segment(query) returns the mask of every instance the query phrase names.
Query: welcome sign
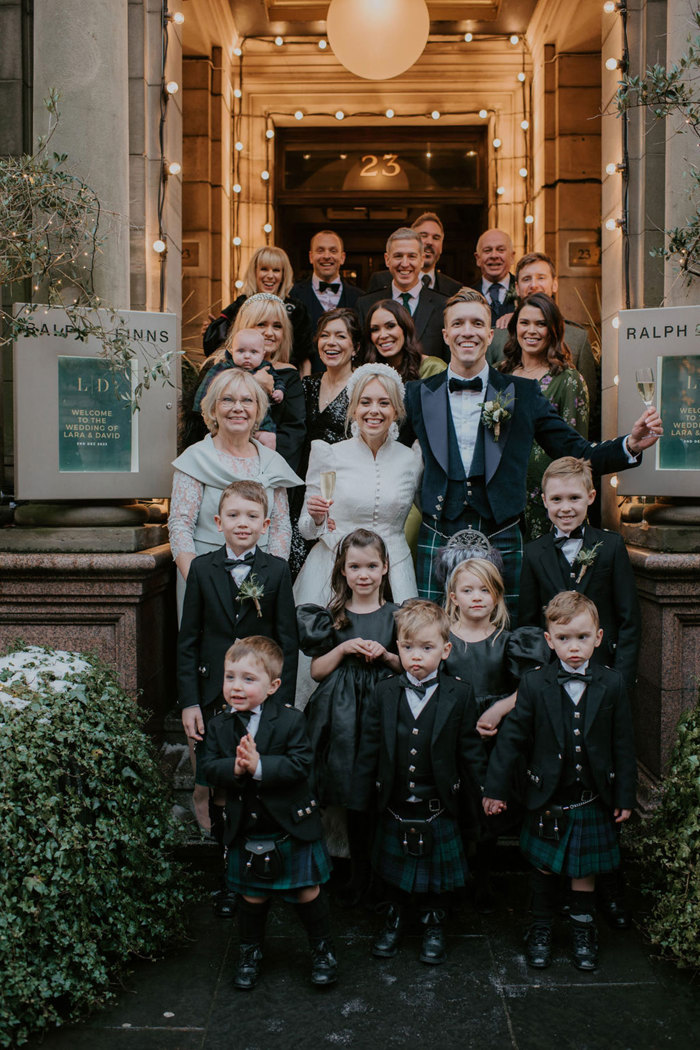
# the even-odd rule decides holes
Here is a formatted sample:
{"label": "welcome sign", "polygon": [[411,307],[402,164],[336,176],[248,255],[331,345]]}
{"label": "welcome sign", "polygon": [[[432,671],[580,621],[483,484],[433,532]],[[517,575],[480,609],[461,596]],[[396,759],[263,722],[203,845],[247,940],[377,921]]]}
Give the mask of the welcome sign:
{"label": "welcome sign", "polygon": [[[169,495],[172,482],[171,462],[176,456],[177,391],[175,378],[178,372],[176,352],[177,318],[170,314],[120,311],[110,320],[126,335],[133,355],[130,370],[116,370],[101,354],[99,340],[66,324],[66,314],[58,308],[33,308],[31,333],[16,340],[14,349],[15,449],[17,498],[46,500],[159,498]],[[160,353],[172,353],[170,381],[156,378],[140,397],[138,409],[134,411],[132,394],[142,374]]]}

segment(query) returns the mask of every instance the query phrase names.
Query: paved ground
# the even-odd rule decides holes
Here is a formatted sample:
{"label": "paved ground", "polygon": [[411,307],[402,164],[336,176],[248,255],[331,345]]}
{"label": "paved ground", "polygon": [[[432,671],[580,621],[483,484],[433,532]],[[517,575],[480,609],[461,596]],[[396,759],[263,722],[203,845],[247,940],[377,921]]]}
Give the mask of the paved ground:
{"label": "paved ground", "polygon": [[230,983],[237,947],[235,924],[215,919],[208,903],[193,908],[191,944],[156,963],[139,964],[115,1006],[93,1016],[86,1024],[51,1034],[41,1045],[42,1050],[320,1050],[338,1047],[354,1050],[429,1047],[442,1050],[684,1050],[700,1046],[700,996],[693,978],[651,957],[638,930],[616,933],[601,925],[601,966],[595,975],[578,973],[569,960],[566,924],[559,923],[555,962],[547,972],[527,970],[522,951],[523,909],[528,891],[526,875],[513,871],[494,877],[501,898],[493,916],[477,917],[467,900],[457,908],[451,920],[448,963],[432,968],[418,962],[419,932],[409,935],[396,960],[373,960],[368,949],[380,920],[368,912],[333,909],[341,977],[336,987],[321,991],[310,987],[304,937],[289,906],[279,905],[269,917],[264,976],[253,993],[237,992]]}

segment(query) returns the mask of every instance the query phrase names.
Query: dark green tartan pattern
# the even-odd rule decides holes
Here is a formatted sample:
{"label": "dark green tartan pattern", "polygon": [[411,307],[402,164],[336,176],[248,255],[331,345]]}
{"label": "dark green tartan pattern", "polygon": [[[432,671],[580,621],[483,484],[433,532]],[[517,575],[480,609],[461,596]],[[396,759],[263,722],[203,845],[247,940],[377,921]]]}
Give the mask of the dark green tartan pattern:
{"label": "dark green tartan pattern", "polygon": [[[278,845],[283,861],[283,870],[280,877],[271,881],[256,879],[248,875],[246,867],[249,855],[244,849],[245,835],[235,839],[229,848],[228,855],[227,885],[230,890],[246,895],[265,896],[272,892],[288,891],[324,883],[330,878],[331,864],[324,840],[320,839],[313,842],[304,842],[291,836],[284,836]],[[284,898],[293,902],[298,898],[296,893],[288,894],[281,892]]]}
{"label": "dark green tartan pattern", "polygon": [[380,819],[372,850],[372,865],[380,876],[388,883],[408,893],[446,893],[465,885],[468,870],[458,826],[454,818],[444,813],[432,820],[433,842],[431,853],[423,858],[407,856],[403,852],[400,824],[391,813],[385,810]]}
{"label": "dark green tartan pattern", "polygon": [[538,834],[538,813],[527,814],[521,833],[520,847],[523,854],[533,866],[575,878],[616,870],[620,865],[620,853],[617,828],[611,815],[599,801],[595,801],[570,811],[566,829],[559,842],[541,839]]}
{"label": "dark green tartan pattern", "polygon": [[[517,626],[517,612],[520,576],[522,563],[523,547],[522,535],[517,522],[490,534],[482,526],[482,520],[477,514],[458,523],[455,531],[470,527],[482,532],[488,537],[490,543],[502,556],[504,565],[503,574],[506,601],[511,620],[510,625],[511,629]],[[451,534],[442,533],[423,519],[418,536],[416,576],[419,597],[444,605],[445,595],[436,582],[432,569],[434,558],[438,550],[446,545]]]}

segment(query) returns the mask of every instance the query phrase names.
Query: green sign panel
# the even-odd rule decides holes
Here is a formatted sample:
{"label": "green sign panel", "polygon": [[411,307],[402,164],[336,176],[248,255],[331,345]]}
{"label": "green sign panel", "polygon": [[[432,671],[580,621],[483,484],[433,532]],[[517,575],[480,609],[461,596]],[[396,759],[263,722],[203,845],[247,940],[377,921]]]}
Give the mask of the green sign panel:
{"label": "green sign panel", "polygon": [[120,393],[127,391],[127,379],[118,375],[103,361],[97,358],[58,356],[58,440],[60,472],[131,472],[139,467],[133,462],[136,445],[132,431],[135,421],[129,402],[120,399]]}
{"label": "green sign panel", "polygon": [[658,468],[666,470],[700,470],[700,355],[690,356],[665,356],[660,359],[660,408],[664,429],[664,436],[660,439],[658,447]]}

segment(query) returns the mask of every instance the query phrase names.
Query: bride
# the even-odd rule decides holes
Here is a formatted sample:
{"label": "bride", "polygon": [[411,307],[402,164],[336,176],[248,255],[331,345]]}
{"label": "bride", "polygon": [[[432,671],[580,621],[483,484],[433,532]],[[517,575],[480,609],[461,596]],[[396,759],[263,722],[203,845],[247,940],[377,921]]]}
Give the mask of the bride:
{"label": "bride", "polygon": [[[296,604],[311,602],[324,606],[330,601],[330,580],[336,547],[344,535],[360,526],[378,533],[385,542],[389,556],[389,578],[394,602],[399,604],[418,595],[414,567],[404,532],[404,525],[420,483],[422,464],[421,454],[397,442],[398,426],[405,416],[403,383],[396,370],[382,363],[363,365],[353,373],[347,385],[349,404],[347,417],[353,437],[332,445],[320,440],[312,442],[306,481],[306,497],[298,528],[304,538],[318,541],[312,549],[295,583],[294,592]],[[336,484],[333,500],[322,499],[320,486],[321,472],[335,471]]]}

